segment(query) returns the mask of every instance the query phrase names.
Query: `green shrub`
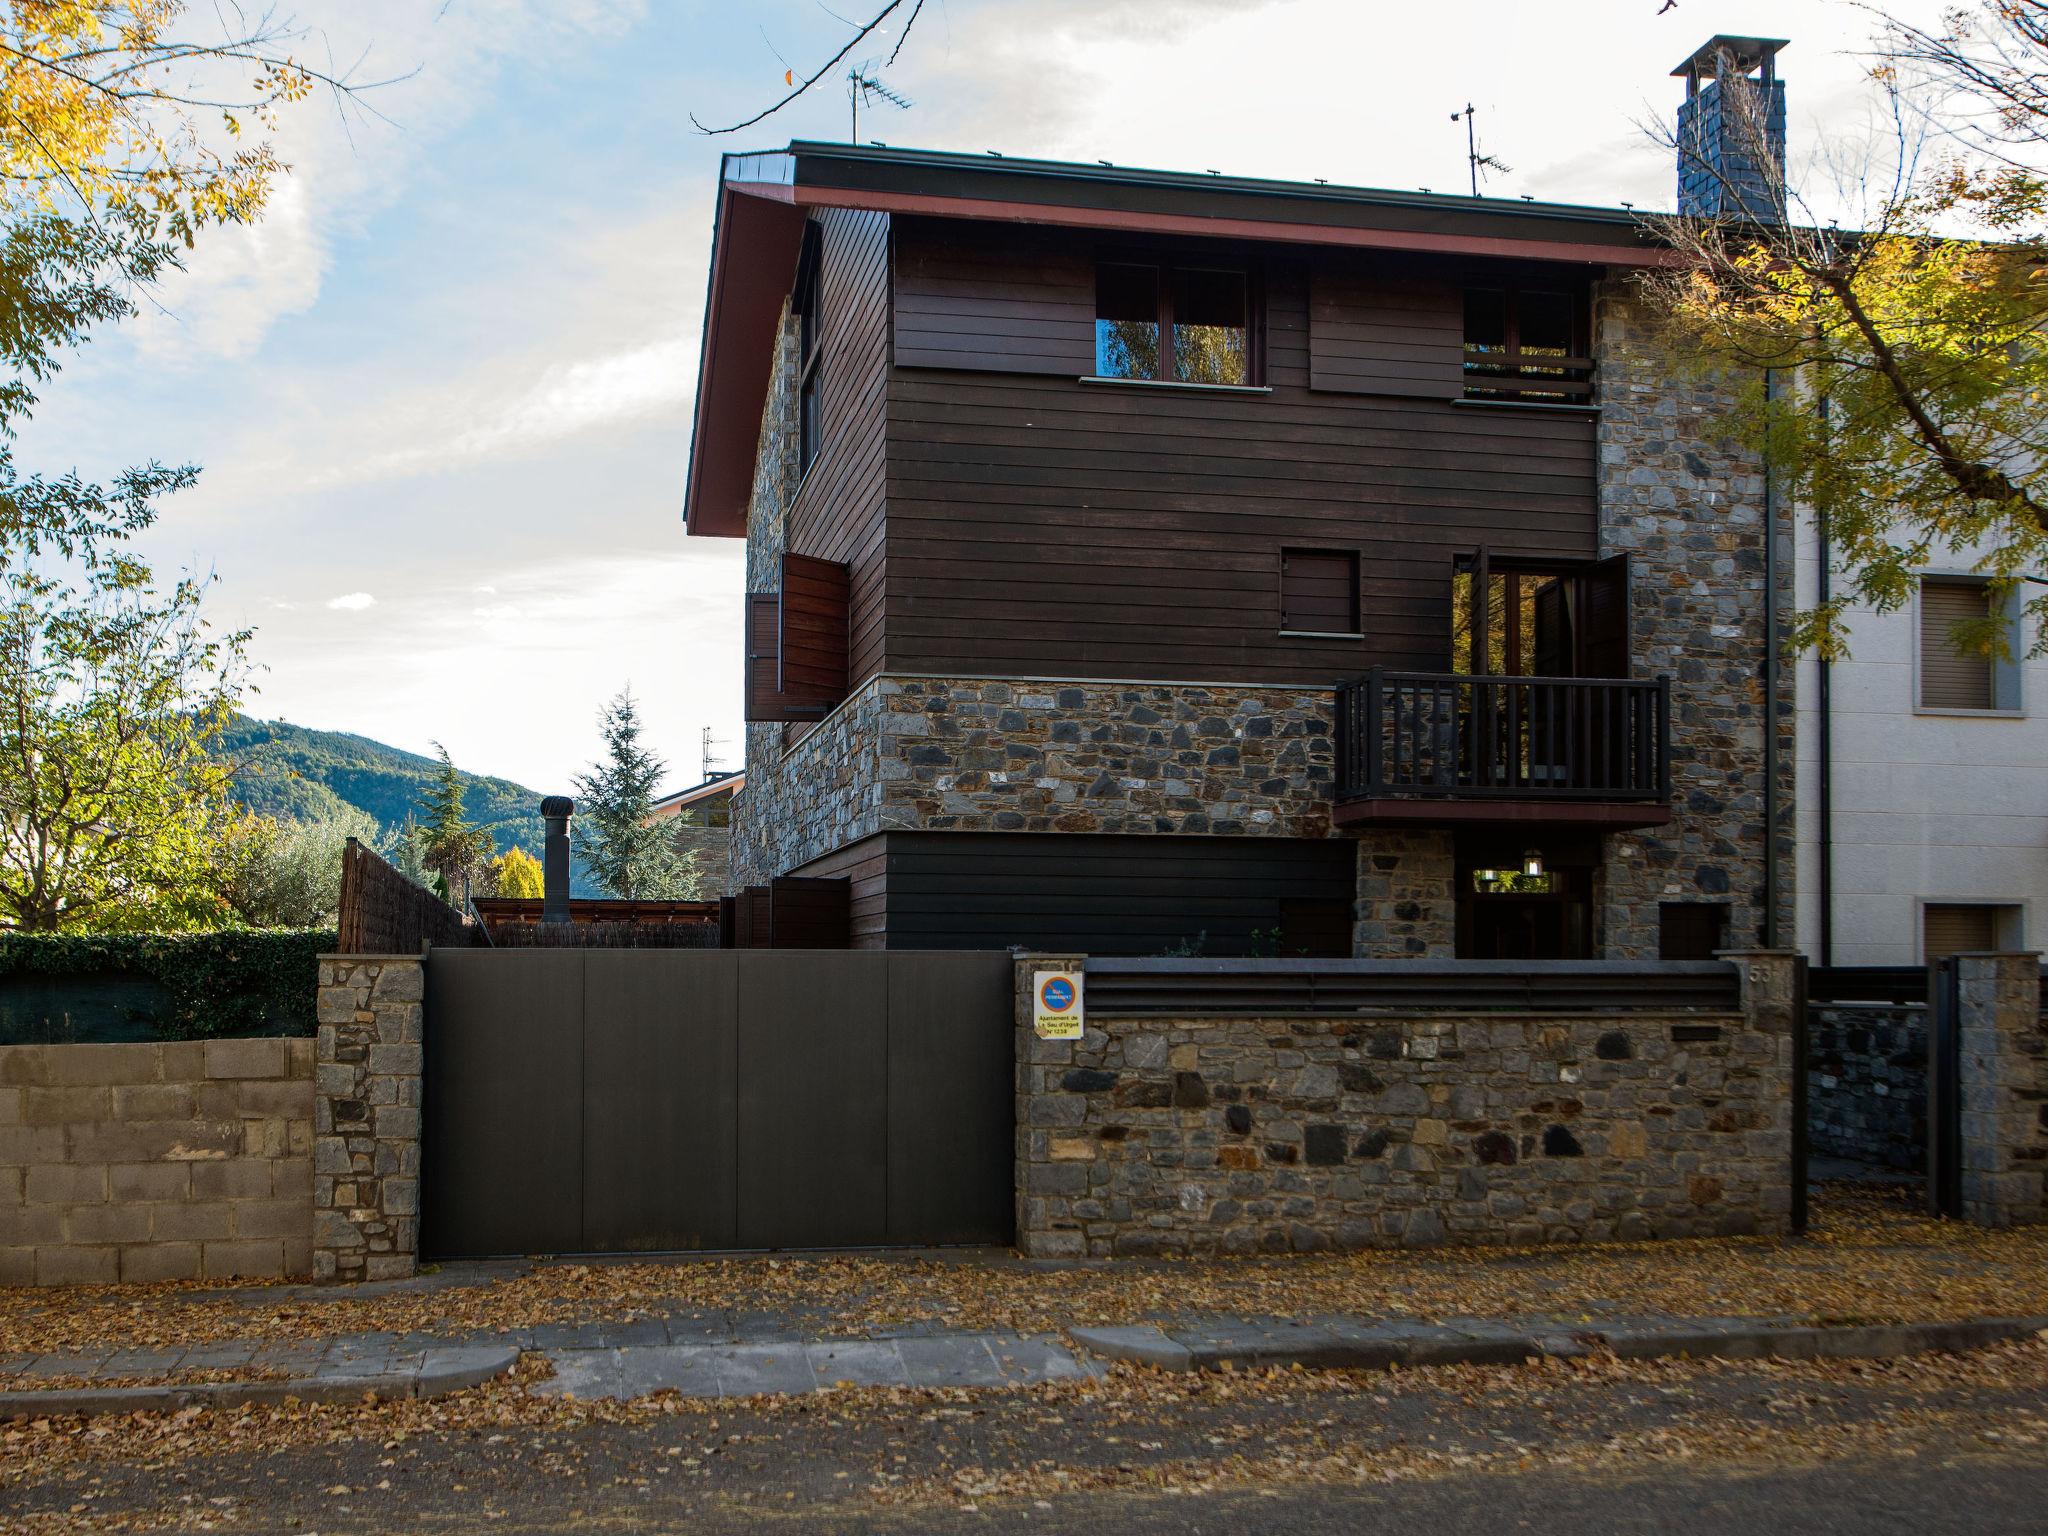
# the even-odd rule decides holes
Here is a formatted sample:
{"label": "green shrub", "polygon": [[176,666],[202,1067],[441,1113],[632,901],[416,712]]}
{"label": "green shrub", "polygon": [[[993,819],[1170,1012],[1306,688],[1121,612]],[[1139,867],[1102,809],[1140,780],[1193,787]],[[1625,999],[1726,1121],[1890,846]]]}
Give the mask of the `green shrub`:
{"label": "green shrub", "polygon": [[147,1030],[160,1039],[191,1039],[262,1034],[311,1036],[315,1031],[316,956],[333,950],[337,935],[331,930],[238,930],[167,934],[0,934],[0,998],[40,979],[91,992],[95,979],[104,977],[111,997],[120,982],[143,978],[165,999],[147,1018]]}

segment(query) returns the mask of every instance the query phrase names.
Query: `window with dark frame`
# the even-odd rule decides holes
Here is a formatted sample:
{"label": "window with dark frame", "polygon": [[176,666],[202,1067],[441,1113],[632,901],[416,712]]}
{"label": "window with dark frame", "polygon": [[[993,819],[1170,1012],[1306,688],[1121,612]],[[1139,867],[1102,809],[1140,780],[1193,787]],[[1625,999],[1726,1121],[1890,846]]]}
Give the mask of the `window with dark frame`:
{"label": "window with dark frame", "polygon": [[1717,951],[1725,949],[1730,910],[1728,903],[1688,902],[1665,902],[1659,906],[1659,959],[1667,961],[1701,961],[1714,959]]}
{"label": "window with dark frame", "polygon": [[1289,633],[1355,636],[1361,633],[1359,552],[1347,550],[1317,550],[1288,548],[1281,551],[1281,631]]}
{"label": "window with dark frame", "polygon": [[1923,709],[1986,710],[2012,706],[1999,698],[1997,669],[1990,655],[1959,645],[1955,633],[1958,625],[1979,625],[1993,616],[1988,585],[1978,580],[1924,577],[1920,586],[1920,641],[1919,704]]}
{"label": "window with dark frame", "polygon": [[1096,377],[1203,385],[1247,386],[1254,383],[1250,280],[1245,270],[1105,261],[1097,268]]}
{"label": "window with dark frame", "polygon": [[1464,292],[1464,394],[1467,399],[1509,401],[1536,404],[1591,404],[1590,322],[1584,292],[1575,289],[1506,284],[1469,287]]}
{"label": "window with dark frame", "polygon": [[821,294],[821,240],[818,225],[807,226],[792,305],[799,321],[798,462],[799,479],[807,473],[817,454],[821,435],[821,359],[822,355]]}

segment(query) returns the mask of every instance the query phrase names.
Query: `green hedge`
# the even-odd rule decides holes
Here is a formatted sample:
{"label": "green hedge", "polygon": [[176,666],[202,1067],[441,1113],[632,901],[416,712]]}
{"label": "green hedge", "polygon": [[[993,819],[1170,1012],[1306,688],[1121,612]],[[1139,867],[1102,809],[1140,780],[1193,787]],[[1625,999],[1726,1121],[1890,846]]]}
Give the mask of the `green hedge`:
{"label": "green hedge", "polygon": [[[0,1005],[13,996],[17,1012],[36,1009],[36,998],[58,995],[79,1001],[88,1020],[99,997],[132,1021],[135,1029],[87,1026],[65,1038],[136,1038],[185,1039],[256,1035],[311,1035],[315,1032],[316,956],[334,950],[337,935],[331,930],[245,930],[174,934],[0,934]],[[16,1027],[15,1038],[38,1038],[25,1030],[35,1021],[25,1020]],[[150,1002],[136,1006],[138,978]]]}

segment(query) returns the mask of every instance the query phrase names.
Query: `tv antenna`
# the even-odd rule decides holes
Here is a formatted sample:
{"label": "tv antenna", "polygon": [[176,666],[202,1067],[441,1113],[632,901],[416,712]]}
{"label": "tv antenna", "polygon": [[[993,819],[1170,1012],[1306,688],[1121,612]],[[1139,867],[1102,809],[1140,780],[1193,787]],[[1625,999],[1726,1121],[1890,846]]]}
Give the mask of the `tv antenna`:
{"label": "tv antenna", "polygon": [[849,94],[851,113],[851,143],[858,144],[858,115],[863,105],[871,106],[876,100],[903,110],[914,104],[885,85],[875,72],[875,62],[871,60],[853,66],[848,70]]}
{"label": "tv antenna", "polygon": [[720,757],[718,748],[724,744],[714,736],[712,726],[706,725],[701,730],[701,779],[708,782],[712,777]]}
{"label": "tv antenna", "polygon": [[1477,148],[1475,123],[1476,109],[1470,102],[1462,112],[1453,112],[1450,116],[1453,122],[1463,120],[1468,130],[1468,158],[1471,180],[1471,195],[1478,197],[1482,174],[1510,174],[1513,168],[1493,155],[1481,153]]}

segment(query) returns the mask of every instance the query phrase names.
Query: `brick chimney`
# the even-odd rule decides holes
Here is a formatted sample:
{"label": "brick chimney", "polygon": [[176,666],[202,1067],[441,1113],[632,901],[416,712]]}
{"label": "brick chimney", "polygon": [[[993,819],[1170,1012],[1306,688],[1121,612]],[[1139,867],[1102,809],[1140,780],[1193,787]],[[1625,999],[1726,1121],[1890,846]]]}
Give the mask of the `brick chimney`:
{"label": "brick chimney", "polygon": [[1785,85],[1776,76],[1774,56],[1788,44],[1786,40],[1716,35],[1671,72],[1686,81],[1686,98],[1677,112],[1678,210],[1681,215],[1772,220],[1782,217],[1786,139]]}
{"label": "brick chimney", "polygon": [[573,800],[562,796],[550,796],[543,799],[541,807],[545,830],[543,867],[544,887],[542,922],[549,924],[566,924],[570,922],[570,890],[571,876],[569,823],[574,811]]}

